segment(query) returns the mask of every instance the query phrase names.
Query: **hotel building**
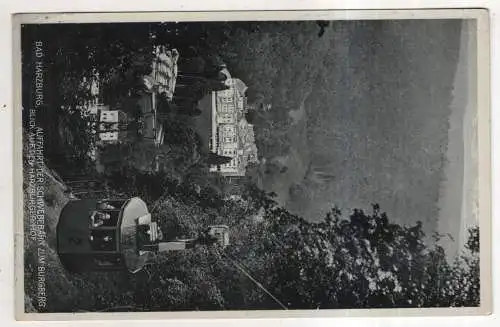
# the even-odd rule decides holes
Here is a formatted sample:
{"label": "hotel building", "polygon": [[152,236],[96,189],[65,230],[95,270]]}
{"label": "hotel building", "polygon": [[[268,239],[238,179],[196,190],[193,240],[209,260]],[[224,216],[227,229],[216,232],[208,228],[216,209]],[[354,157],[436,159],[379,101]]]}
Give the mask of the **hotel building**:
{"label": "hotel building", "polygon": [[218,155],[232,158],[230,162],[220,165],[211,165],[210,172],[219,174],[223,176],[245,176],[247,165],[252,162],[257,162],[257,148],[255,144],[253,125],[248,123],[245,117],[247,110],[247,104],[246,93],[247,87],[240,79],[234,78],[229,78],[226,82],[230,89],[212,92],[212,127],[210,145],[210,151]]}

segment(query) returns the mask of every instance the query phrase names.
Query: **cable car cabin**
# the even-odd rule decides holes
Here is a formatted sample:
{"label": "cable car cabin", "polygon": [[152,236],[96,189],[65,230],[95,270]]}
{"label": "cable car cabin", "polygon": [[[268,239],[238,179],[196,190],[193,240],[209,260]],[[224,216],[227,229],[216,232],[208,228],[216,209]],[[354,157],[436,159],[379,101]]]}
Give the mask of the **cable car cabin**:
{"label": "cable car cabin", "polygon": [[97,271],[127,270],[132,273],[140,271],[159,252],[169,252],[189,249],[197,245],[212,245],[217,244],[223,248],[229,245],[229,235],[228,226],[222,225],[210,226],[196,238],[168,241],[162,241],[163,236],[156,222],[152,220],[146,204],[138,196],[127,200],[120,199],[110,200],[83,199],[71,201],[62,209],[57,227],[57,248],[60,260],[67,270],[74,272]]}
{"label": "cable car cabin", "polygon": [[143,230],[140,226],[145,226],[144,231],[149,230],[152,224],[151,217],[146,204],[139,197],[129,199],[106,200],[86,199],[71,201],[62,210],[57,227],[57,246],[60,259],[63,265],[70,271],[77,272],[101,270],[126,270],[133,272],[140,270],[146,263],[151,254],[147,251],[141,251],[141,244],[149,245],[152,240],[142,242],[137,232]]}

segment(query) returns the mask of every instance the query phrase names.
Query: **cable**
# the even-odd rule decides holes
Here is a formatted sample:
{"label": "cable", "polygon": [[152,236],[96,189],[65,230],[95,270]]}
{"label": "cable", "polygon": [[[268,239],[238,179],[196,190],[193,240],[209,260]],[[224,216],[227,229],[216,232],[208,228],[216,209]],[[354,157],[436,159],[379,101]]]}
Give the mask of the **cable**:
{"label": "cable", "polygon": [[[228,260],[239,270],[253,282],[262,290],[267,294],[278,304],[285,310],[289,309],[276,297],[259,282],[252,277],[241,265],[226,255],[223,256]],[[221,253],[215,249],[216,253],[221,257]]]}

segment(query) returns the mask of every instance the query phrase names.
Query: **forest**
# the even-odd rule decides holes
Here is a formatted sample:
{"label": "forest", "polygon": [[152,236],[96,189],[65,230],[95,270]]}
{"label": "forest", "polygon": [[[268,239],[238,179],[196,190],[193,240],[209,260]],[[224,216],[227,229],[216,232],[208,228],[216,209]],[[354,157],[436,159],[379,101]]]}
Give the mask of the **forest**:
{"label": "forest", "polygon": [[[258,309],[277,310],[286,309],[385,308],[479,306],[479,229],[471,229],[466,248],[452,263],[446,258],[443,248],[436,243],[430,244],[425,240],[421,222],[411,227],[396,224],[375,204],[371,212],[355,210],[347,214],[334,207],[320,222],[312,223],[292,214],[276,204],[272,195],[255,188],[248,187],[239,198],[223,199],[209,190],[198,190],[189,185],[172,183],[164,186],[164,194],[154,201],[153,212],[164,229],[165,234],[194,235],[209,224],[228,224],[231,232],[231,245],[225,249],[200,246],[177,254],[158,255],[152,263],[136,274],[124,272],[94,272],[82,274],[70,274],[61,267],[54,250],[54,229],[50,230],[48,243],[49,263],[47,282],[48,312],[123,311],[245,310]],[[25,256],[26,300],[35,294],[36,253],[34,244],[27,244]],[[65,195],[52,180],[46,198],[49,214],[57,211]],[[27,310],[37,310],[31,304],[27,304]],[[153,188],[154,183],[150,180],[146,185]]]}
{"label": "forest", "polygon": [[[430,218],[422,215],[417,223],[408,223],[406,217],[388,214],[376,201],[365,201],[364,208],[340,209],[334,205],[338,201],[328,188],[322,190],[333,205],[312,220],[287,207],[282,194],[276,194],[266,180],[284,181],[280,174],[303,175],[308,165],[282,164],[276,160],[254,169],[253,174],[238,185],[238,193],[227,194],[226,180],[205,174],[211,157],[201,149],[191,118],[170,115],[167,143],[160,149],[129,143],[109,150],[109,164],[104,172],[97,171],[89,152],[94,143],[87,131],[87,122],[79,109],[89,95],[80,80],[98,70],[104,81],[105,102],[119,108],[140,92],[140,76],[148,72],[153,45],[160,44],[177,48],[183,57],[226,62],[236,76],[242,76],[249,85],[249,101],[258,109],[270,104],[271,110],[252,112],[260,155],[266,159],[294,154],[302,160],[309,156],[305,146],[297,146],[296,131],[290,112],[307,99],[307,81],[314,81],[321,67],[311,65],[329,52],[330,43],[321,43],[320,48],[311,46],[319,42],[316,23],[241,22],[237,23],[193,23],[52,25],[24,26],[22,34],[23,52],[23,80],[32,81],[34,56],[32,42],[42,40],[45,45],[46,88],[45,105],[38,113],[38,122],[45,132],[47,191],[45,197],[49,237],[46,245],[49,253],[48,308],[49,312],[204,310],[365,308],[479,306],[479,230],[471,228],[467,247],[455,261],[449,261],[438,243],[440,235],[430,233],[425,222]],[[116,194],[142,197],[152,208],[165,234],[193,235],[209,224],[227,224],[231,231],[231,246],[224,250],[199,247],[180,254],[158,256],[156,262],[134,276],[124,272],[74,275],[62,270],[54,250],[54,232],[58,214],[69,197],[65,191],[64,180],[76,175],[102,180]],[[25,256],[25,276],[26,310],[37,310],[29,300],[35,292],[35,246],[27,239]],[[32,107],[33,86],[23,82],[23,107]],[[289,65],[282,69],[273,65],[285,50],[290,53]],[[151,170],[152,154],[162,153],[162,168],[158,171]],[[243,273],[242,268],[274,296],[266,293]],[[439,148],[440,136],[429,146]],[[439,165],[439,159],[433,157],[431,165]],[[307,121],[310,127],[321,122]],[[419,216],[416,204],[413,216]],[[434,243],[427,240],[434,235]]]}

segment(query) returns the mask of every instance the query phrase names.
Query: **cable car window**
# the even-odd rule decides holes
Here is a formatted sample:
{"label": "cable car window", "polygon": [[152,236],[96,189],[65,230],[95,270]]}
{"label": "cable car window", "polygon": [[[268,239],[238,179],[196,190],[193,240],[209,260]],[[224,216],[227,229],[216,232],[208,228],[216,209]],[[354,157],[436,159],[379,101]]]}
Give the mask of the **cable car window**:
{"label": "cable car window", "polygon": [[106,210],[120,210],[124,203],[124,201],[122,200],[103,200],[105,201],[100,201],[97,206],[97,209]]}
{"label": "cable car window", "polygon": [[121,261],[121,258],[114,255],[102,255],[94,258],[94,262],[96,266],[103,267],[114,267],[120,265]]}
{"label": "cable car window", "polygon": [[115,263],[111,262],[112,261],[101,260],[95,259],[95,264],[100,267],[111,267],[115,266]]}
{"label": "cable car window", "polygon": [[92,230],[90,237],[90,243],[92,250],[97,251],[116,251],[116,230]]}
{"label": "cable car window", "polygon": [[93,211],[90,218],[91,222],[91,226],[94,228],[103,227],[112,227],[117,225],[120,211],[118,210],[96,210],[94,211]]}

